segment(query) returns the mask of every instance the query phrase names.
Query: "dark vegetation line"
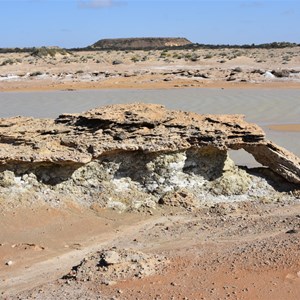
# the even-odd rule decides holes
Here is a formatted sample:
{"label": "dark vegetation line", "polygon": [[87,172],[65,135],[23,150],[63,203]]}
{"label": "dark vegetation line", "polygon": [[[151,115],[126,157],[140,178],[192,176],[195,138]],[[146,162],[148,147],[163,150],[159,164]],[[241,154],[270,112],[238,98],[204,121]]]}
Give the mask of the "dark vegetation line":
{"label": "dark vegetation line", "polygon": [[[80,48],[67,48],[64,50],[71,51],[104,51],[113,50],[122,51],[145,50],[171,50],[206,49],[217,49],[230,48],[253,49],[273,49],[280,48],[295,47],[300,46],[300,44],[287,42],[271,42],[273,43],[255,44],[234,45],[226,44],[220,44],[216,45],[212,44],[202,44],[194,43],[186,45],[181,46],[161,47],[139,47],[135,48],[127,47],[129,48],[117,47],[112,47],[102,48],[89,46]],[[34,52],[40,48],[36,47],[30,47],[20,48],[0,48],[0,53],[19,53]],[[48,48],[46,47],[40,47],[43,48]]]}

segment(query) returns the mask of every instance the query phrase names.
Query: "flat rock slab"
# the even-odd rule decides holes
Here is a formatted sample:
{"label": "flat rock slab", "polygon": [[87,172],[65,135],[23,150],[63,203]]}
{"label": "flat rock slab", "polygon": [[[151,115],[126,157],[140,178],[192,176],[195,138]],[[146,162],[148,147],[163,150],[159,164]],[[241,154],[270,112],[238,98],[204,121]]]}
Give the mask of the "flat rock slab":
{"label": "flat rock slab", "polygon": [[19,117],[0,119],[0,167],[5,171],[5,165],[23,163],[39,163],[63,165],[68,164],[74,164],[83,165],[110,153],[140,151],[144,153],[173,152],[195,148],[214,148],[225,151],[229,149],[244,149],[253,155],[255,159],[263,165],[268,167],[289,181],[300,185],[300,159],[288,151],[266,140],[264,132],[259,126],[245,122],[243,115],[204,115],[188,112],[167,110],[164,106],[154,104],[134,103],[121,105],[111,105],[94,109],[80,114],[64,114],[55,119],[39,119]]}

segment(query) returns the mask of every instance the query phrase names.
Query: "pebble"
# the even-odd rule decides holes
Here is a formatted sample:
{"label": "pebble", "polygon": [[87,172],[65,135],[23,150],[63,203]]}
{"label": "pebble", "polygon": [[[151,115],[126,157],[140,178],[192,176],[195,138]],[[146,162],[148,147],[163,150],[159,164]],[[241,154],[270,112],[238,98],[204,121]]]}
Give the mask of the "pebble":
{"label": "pebble", "polygon": [[298,233],[298,231],[294,229],[291,229],[285,232],[288,234],[294,234]]}
{"label": "pebble", "polygon": [[119,254],[115,251],[107,251],[103,254],[103,258],[104,262],[108,265],[115,264],[119,263],[121,258],[120,258]]}
{"label": "pebble", "polygon": [[10,266],[14,263],[10,260],[6,262],[5,265]]}

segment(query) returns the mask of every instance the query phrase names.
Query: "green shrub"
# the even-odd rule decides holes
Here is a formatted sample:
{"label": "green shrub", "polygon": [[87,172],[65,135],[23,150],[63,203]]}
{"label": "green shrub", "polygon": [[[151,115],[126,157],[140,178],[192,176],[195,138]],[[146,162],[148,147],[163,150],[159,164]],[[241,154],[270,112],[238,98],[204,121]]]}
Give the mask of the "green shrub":
{"label": "green shrub", "polygon": [[38,76],[44,74],[42,72],[38,71],[30,73],[30,77]]}
{"label": "green shrub", "polygon": [[205,55],[204,58],[205,59],[210,59],[214,56],[213,55],[209,53],[210,54]]}
{"label": "green shrub", "polygon": [[198,61],[199,57],[197,54],[193,53],[190,58],[190,60],[194,62],[197,61]]}
{"label": "green shrub", "polygon": [[292,59],[287,55],[282,57],[283,61],[289,61]]}
{"label": "green shrub", "polygon": [[1,66],[10,65],[14,64],[15,63],[17,62],[13,59],[8,59],[4,60],[1,64]]}
{"label": "green shrub", "polygon": [[133,56],[131,59],[132,61],[136,63],[137,61],[138,63],[139,59],[137,56]]}
{"label": "green shrub", "polygon": [[34,50],[31,54],[33,56],[39,57],[41,58],[47,56],[55,57],[56,53],[57,54],[65,55],[69,53],[64,49],[58,48],[52,48],[42,47]]}

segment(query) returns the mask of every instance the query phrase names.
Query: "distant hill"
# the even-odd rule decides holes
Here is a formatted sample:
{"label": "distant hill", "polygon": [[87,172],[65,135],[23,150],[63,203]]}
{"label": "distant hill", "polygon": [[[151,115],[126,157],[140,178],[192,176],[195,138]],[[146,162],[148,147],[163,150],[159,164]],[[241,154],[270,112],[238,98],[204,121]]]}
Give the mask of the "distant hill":
{"label": "distant hill", "polygon": [[155,38],[151,38],[129,38],[107,39],[102,39],[98,41],[91,46],[92,48],[103,49],[110,49],[114,50],[116,49],[120,50],[133,49],[137,50],[138,49],[157,49],[169,47],[178,47],[188,45],[192,45],[193,43],[187,39],[178,37],[176,38],[160,38],[162,37]]}

